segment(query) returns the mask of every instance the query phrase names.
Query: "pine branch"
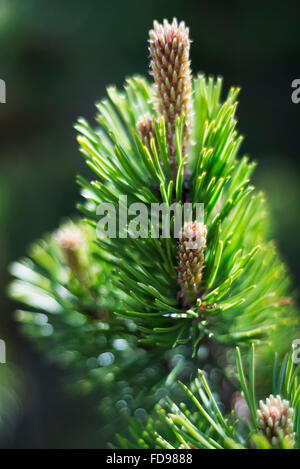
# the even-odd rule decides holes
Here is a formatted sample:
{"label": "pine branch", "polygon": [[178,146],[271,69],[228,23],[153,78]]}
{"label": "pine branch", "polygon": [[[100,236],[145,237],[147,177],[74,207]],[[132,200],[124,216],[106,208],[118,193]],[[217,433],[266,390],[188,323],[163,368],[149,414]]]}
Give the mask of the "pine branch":
{"label": "pine branch", "polygon": [[[263,195],[256,192],[249,181],[255,165],[239,155],[242,138],[236,130],[236,115],[238,89],[230,89],[224,102],[221,101],[222,80],[199,76],[192,81],[193,93],[190,98],[193,109],[193,119],[190,127],[192,142],[184,156],[184,127],[187,116],[178,117],[174,129],[177,165],[176,178],[171,167],[173,158],[168,141],[169,126],[164,112],[157,105],[152,109],[153,96],[150,84],[139,76],[128,80],[122,93],[113,88],[108,89],[109,100],[102,100],[98,106],[97,120],[102,130],[95,131],[81,118],[76,126],[81,150],[98,179],[91,182],[78,178],[86,201],[80,208],[94,228],[99,220],[95,210],[100,203],[112,203],[118,211],[118,197],[126,195],[129,203],[144,202],[150,208],[150,203],[165,203],[169,208],[174,201],[182,205],[187,201],[204,204],[205,222],[207,237],[201,286],[190,301],[181,301],[182,295],[180,285],[176,282],[179,255],[173,227],[171,223],[171,238],[106,239],[97,241],[106,262],[117,268],[114,283],[130,298],[130,304],[119,313],[121,317],[130,318],[136,323],[141,343],[172,347],[188,342],[198,345],[205,336],[225,344],[234,345],[244,342],[272,340],[276,346],[286,350],[280,336],[287,327],[292,336],[298,322],[298,316],[292,301],[289,277],[274,245],[270,240],[267,210]],[[156,26],[157,31],[152,53],[154,57],[160,35],[168,34]],[[147,137],[143,133],[142,129],[152,129]],[[145,125],[145,114],[152,123]],[[157,77],[158,61],[154,68]],[[166,30],[173,27],[165,23]],[[189,168],[185,176],[185,165]],[[153,138],[153,119],[155,134]]]}
{"label": "pine branch", "polygon": [[70,370],[67,386],[72,392],[101,396],[100,409],[110,420],[122,418],[126,420],[129,415],[134,415],[139,407],[149,412],[160,398],[161,393],[174,393],[178,390],[177,379],[187,380],[190,373],[196,370],[200,363],[197,358],[192,364],[190,360],[191,351],[189,347],[178,347],[171,351],[138,345],[135,335],[135,326],[131,319],[121,318],[124,295],[111,284],[111,269],[108,264],[100,260],[102,253],[95,244],[95,234],[93,229],[82,222],[65,221],[60,228],[32,245],[28,256],[10,265],[10,272],[15,278],[10,285],[9,293],[12,298],[22,304],[22,308],[17,311],[15,315],[25,334],[43,354],[48,361]]}
{"label": "pine branch", "polygon": [[11,284],[9,290],[10,296],[26,306],[16,312],[16,317],[26,335],[34,341],[50,362],[57,362],[60,366],[72,368],[74,372],[71,378],[72,388],[80,392],[105,392],[109,396],[103,403],[103,411],[110,412],[116,416],[119,412],[115,406],[117,402],[123,399],[124,390],[115,385],[115,381],[122,382],[126,391],[126,384],[131,388],[131,397],[129,414],[141,406],[150,407],[156,402],[154,395],[149,398],[145,384],[156,389],[165,381],[165,374],[169,372],[172,357],[165,357],[160,350],[145,350],[137,346],[136,340],[132,332],[134,325],[131,320],[118,318],[113,314],[122,300],[122,294],[113,289],[110,280],[111,270],[108,265],[100,262],[95,258],[94,231],[83,223],[75,223],[67,221],[60,229],[34,244],[30,250],[29,256],[11,265],[10,270],[15,279]]}
{"label": "pine branch", "polygon": [[263,401],[258,402],[256,398],[254,381],[255,377],[255,369],[251,367],[254,362],[254,347],[250,353],[250,380],[246,382],[244,367],[239,350],[237,350],[237,366],[239,385],[239,397],[235,399],[234,407],[229,414],[224,415],[221,407],[210,387],[203,371],[199,371],[199,376],[189,388],[183,384],[182,387],[193,405],[193,410],[183,402],[178,406],[168,398],[164,404],[156,406],[156,415],[149,418],[143,430],[135,420],[131,420],[131,436],[135,443],[129,443],[126,439],[118,438],[120,447],[125,448],[131,445],[135,447],[179,449],[288,449],[299,448],[299,434],[295,432],[299,429],[299,403],[300,387],[298,383],[299,370],[293,366],[291,353],[285,360],[280,371],[281,385],[276,379],[273,385],[272,394]]}
{"label": "pine branch", "polygon": [[[239,89],[232,88],[222,100],[222,78],[192,77],[189,55],[190,42],[188,29],[176,20],[171,23],[165,20],[162,25],[155,23],[150,35],[150,66],[154,84],[138,76],[127,79],[123,91],[108,87],[107,97],[98,103],[95,129],[82,117],[76,124],[80,149],[95,179],[78,178],[83,200],[78,206],[85,218],[81,223],[67,222],[58,231],[33,244],[28,257],[11,265],[11,273],[15,278],[10,287],[10,295],[25,305],[16,315],[27,335],[38,344],[48,358],[75,370],[74,386],[106,392],[101,409],[109,415],[132,414],[140,407],[144,416],[158,402],[158,415],[149,417],[146,423],[132,420],[130,429],[132,442],[119,435],[119,446],[126,448],[204,448],[208,449],[239,448],[300,448],[300,421],[298,369],[294,369],[291,356],[286,356],[280,369],[277,362],[289,348],[299,324],[299,315],[295,307],[289,275],[272,240],[268,210],[264,197],[250,182],[255,164],[240,152],[243,137],[238,134],[236,113]],[[158,218],[159,234],[150,219],[137,237],[129,222],[137,222],[127,208],[133,203],[143,203],[149,215],[154,204],[170,209],[175,205],[181,215],[187,202],[192,205],[191,219],[184,224],[177,239],[175,213],[170,220],[170,236],[163,236],[162,228],[170,215],[162,211]],[[232,369],[230,347],[252,345],[248,366],[243,362],[241,351],[237,348],[238,392],[221,402],[220,386],[212,390],[206,375],[220,365],[219,354],[223,353],[221,368],[223,379]],[[259,403],[256,397],[261,390],[260,375],[255,369],[254,343],[260,344],[258,357],[268,363],[275,349],[279,355],[274,365],[272,395],[266,394]],[[99,206],[112,203],[119,221],[125,213],[128,221],[124,230],[116,223],[116,235],[109,238],[98,236]],[[201,348],[206,350],[208,357],[197,379],[190,385],[190,377],[201,361]],[[197,219],[197,204],[204,204],[204,219]],[[170,396],[162,402],[162,394]],[[197,243],[192,249],[189,242]],[[177,406],[178,395],[182,402]]]}

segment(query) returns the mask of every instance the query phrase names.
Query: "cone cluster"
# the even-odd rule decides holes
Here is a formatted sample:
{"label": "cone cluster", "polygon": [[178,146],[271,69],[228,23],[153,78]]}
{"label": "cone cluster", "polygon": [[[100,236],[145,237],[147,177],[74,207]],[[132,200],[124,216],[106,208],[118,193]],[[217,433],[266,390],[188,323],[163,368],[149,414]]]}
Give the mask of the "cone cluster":
{"label": "cone cluster", "polygon": [[178,273],[178,282],[181,288],[180,295],[183,300],[184,305],[187,306],[195,301],[201,289],[202,272],[204,267],[204,254],[206,247],[206,243],[207,231],[206,226],[202,223],[195,221],[193,222],[186,222],[180,232],[180,238],[178,244],[178,265],[177,269]]}
{"label": "cone cluster", "polygon": [[259,401],[259,408],[257,411],[258,426],[260,430],[267,438],[273,447],[276,447],[284,437],[288,437],[293,445],[295,442],[295,434],[293,431],[293,424],[294,410],[290,405],[289,400],[283,400],[280,395],[275,396],[271,395],[264,401]]}
{"label": "cone cluster", "polygon": [[[171,168],[175,177],[177,169],[177,164],[175,140],[175,129],[177,118],[184,114],[185,118],[183,132],[183,154],[190,137],[190,132],[192,109],[191,101],[192,83],[192,77],[189,56],[190,46],[189,31],[184,22],[179,23],[174,18],[171,24],[165,19],[162,25],[155,21],[153,29],[149,32],[149,45],[151,74],[154,79],[154,108],[157,113],[158,117],[164,117],[166,128],[166,136]],[[147,116],[143,116],[142,121],[138,123],[138,128],[146,145],[150,139],[150,134],[152,129]]]}

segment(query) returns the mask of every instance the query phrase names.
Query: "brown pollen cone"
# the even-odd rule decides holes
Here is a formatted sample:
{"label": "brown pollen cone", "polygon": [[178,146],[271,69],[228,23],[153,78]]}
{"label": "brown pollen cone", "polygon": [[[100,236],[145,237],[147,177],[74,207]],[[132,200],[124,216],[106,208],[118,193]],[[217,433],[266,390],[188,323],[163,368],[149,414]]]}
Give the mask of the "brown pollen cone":
{"label": "brown pollen cone", "polygon": [[178,273],[178,282],[181,288],[180,295],[184,308],[191,305],[196,301],[201,289],[202,273],[204,266],[204,254],[206,247],[206,243],[207,231],[206,226],[202,223],[196,221],[185,223],[180,233],[180,238],[178,244],[178,265],[177,269]]}
{"label": "brown pollen cone", "polygon": [[154,106],[159,116],[163,116],[165,121],[166,129],[166,135],[170,161],[173,176],[176,175],[177,167],[177,163],[175,141],[175,126],[178,117],[185,116],[183,135],[183,153],[184,153],[190,137],[191,113],[191,104],[192,82],[189,56],[190,46],[189,31],[184,22],[179,23],[174,18],[171,24],[165,19],[162,25],[154,21],[154,28],[150,31],[149,48],[151,60],[150,64],[151,70],[150,74],[154,77],[155,97]]}

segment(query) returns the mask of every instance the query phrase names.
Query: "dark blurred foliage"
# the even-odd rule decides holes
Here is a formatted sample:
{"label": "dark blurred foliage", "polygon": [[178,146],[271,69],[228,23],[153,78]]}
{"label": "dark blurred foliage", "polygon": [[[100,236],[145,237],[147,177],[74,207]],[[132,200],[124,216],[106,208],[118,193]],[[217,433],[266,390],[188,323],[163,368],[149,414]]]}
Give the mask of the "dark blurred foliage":
{"label": "dark blurred foliage", "polygon": [[6,264],[26,252],[26,245],[47,231],[54,229],[64,215],[74,215],[78,191],[74,181],[76,173],[86,171],[78,151],[72,126],[79,114],[91,118],[94,114],[93,103],[105,93],[105,86],[114,82],[120,87],[125,77],[134,73],[147,74],[147,32],[154,19],[177,16],[189,25],[194,43],[192,47],[192,70],[225,77],[225,86],[242,85],[241,102],[238,113],[240,130],[247,137],[243,149],[260,163],[256,174],[257,186],[265,188],[274,217],[274,229],[284,257],[290,266],[297,286],[300,275],[298,232],[300,227],[298,203],[300,192],[298,181],[300,154],[298,147],[300,107],[291,102],[291,81],[300,76],[299,63],[300,38],[299,33],[299,2],[250,1],[220,2],[154,0],[150,2],[130,1],[69,0],[45,2],[37,0],[0,0],[0,77],[7,83],[7,103],[0,105],[1,156],[0,165],[0,299],[1,317],[0,336],[7,341],[7,357],[9,368],[13,362],[18,368],[18,382],[14,387],[19,395],[16,399],[17,417],[13,427],[8,427],[2,444],[11,447],[83,447],[100,446],[105,439],[101,422],[94,409],[94,401],[71,396],[63,390],[63,372],[55,367],[46,365],[41,357],[21,335],[11,315],[15,306],[6,299],[5,289],[8,279]]}

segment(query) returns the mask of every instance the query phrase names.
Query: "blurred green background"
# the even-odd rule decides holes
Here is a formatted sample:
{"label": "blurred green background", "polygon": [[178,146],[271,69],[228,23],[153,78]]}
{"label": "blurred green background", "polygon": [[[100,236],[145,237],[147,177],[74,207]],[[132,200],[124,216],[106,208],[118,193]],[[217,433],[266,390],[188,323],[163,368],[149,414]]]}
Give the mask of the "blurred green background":
{"label": "blurred green background", "polygon": [[54,229],[63,217],[76,214],[75,203],[79,198],[75,180],[76,173],[88,173],[77,149],[73,124],[80,114],[91,120],[94,114],[94,102],[104,95],[106,85],[113,83],[121,86],[125,77],[134,73],[148,74],[147,33],[154,19],[173,18],[184,19],[190,27],[192,40],[192,70],[223,76],[225,87],[240,85],[239,129],[246,137],[243,150],[257,160],[256,184],[266,190],[273,215],[274,230],[284,258],[290,267],[297,287],[300,276],[299,245],[298,239],[300,224],[298,202],[300,194],[299,177],[300,153],[298,149],[300,106],[291,102],[291,81],[300,77],[299,60],[300,41],[299,28],[299,2],[250,1],[230,2],[214,2],[167,0],[138,1],[62,0],[0,0],[0,78],[5,80],[7,87],[7,104],[0,104],[0,132],[1,136],[0,173],[0,336],[7,344],[7,365],[0,365],[0,422],[2,426],[1,445],[5,447],[102,447],[101,422],[95,413],[93,401],[70,396],[63,388],[63,378],[66,372],[46,364],[29,342],[22,337],[13,319],[14,304],[7,299],[5,291],[9,277],[7,273],[7,264],[25,253],[28,244],[46,232]]}

